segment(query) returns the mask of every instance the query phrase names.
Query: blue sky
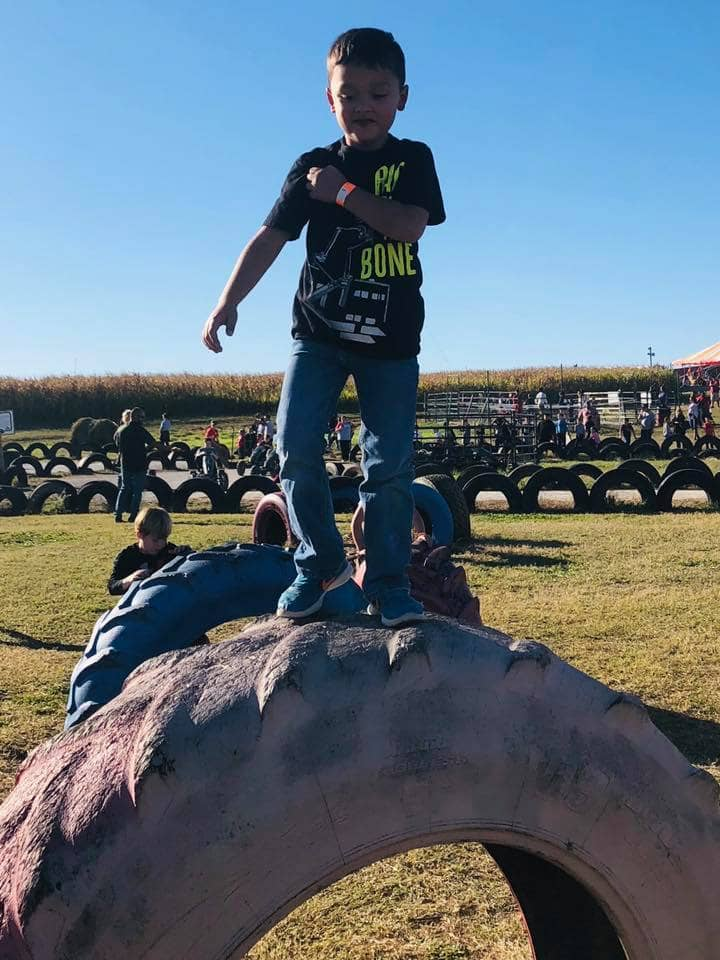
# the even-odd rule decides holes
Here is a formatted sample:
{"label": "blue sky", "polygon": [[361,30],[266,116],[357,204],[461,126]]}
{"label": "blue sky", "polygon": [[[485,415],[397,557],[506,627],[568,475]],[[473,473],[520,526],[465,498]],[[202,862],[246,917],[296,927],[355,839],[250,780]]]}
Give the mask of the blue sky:
{"label": "blue sky", "polygon": [[270,371],[284,368],[289,347],[290,305],[303,255],[303,241],[292,243],[240,309],[239,329],[218,358],[201,346],[199,333],[239,252],[268,212],[291,162],[300,152],[339,136],[324,99],[324,55],[334,36],[353,25],[391,29],[407,53],[410,99],[393,132],[431,144],[444,193],[448,222],[427,231],[421,242],[427,312],[420,365],[427,371],[557,364],[644,363],[650,343],[662,363],[720,340],[720,124],[720,4],[715,0],[572,0],[365,3],[348,15],[329,3],[164,2],[6,2],[0,2],[0,374],[21,376],[128,371]]}

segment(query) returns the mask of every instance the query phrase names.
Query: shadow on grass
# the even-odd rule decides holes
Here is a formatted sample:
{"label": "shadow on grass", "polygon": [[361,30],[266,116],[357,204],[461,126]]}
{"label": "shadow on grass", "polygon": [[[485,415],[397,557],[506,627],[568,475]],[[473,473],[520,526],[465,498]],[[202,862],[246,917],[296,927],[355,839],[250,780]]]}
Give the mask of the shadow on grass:
{"label": "shadow on grass", "polygon": [[[497,537],[482,538],[472,543],[464,543],[454,556],[454,560],[459,563],[474,562],[486,567],[558,567],[566,570],[570,564],[568,558],[555,556],[540,552],[524,552],[528,550],[535,550],[539,548],[556,549],[571,545],[564,541],[547,539],[520,539]],[[492,549],[496,547],[506,549]]]}
{"label": "shadow on grass", "polygon": [[34,650],[48,650],[60,652],[84,652],[85,645],[71,644],[66,644],[41,640],[21,632],[0,626],[0,645],[16,646]]}
{"label": "shadow on grass", "polygon": [[505,552],[486,550],[481,564],[486,567],[557,567],[565,570],[570,566],[569,561],[565,558],[549,556],[545,554],[537,553],[533,554]]}
{"label": "shadow on grass", "polygon": [[655,725],[677,748],[692,763],[706,765],[718,763],[720,756],[720,724],[710,721],[693,717],[690,715],[653,707],[648,707],[650,718]]}
{"label": "shadow on grass", "polygon": [[476,542],[472,544],[466,552],[473,553],[482,553],[486,546],[520,547],[537,548],[560,548],[572,546],[569,542],[565,541],[550,539],[523,539],[499,537],[480,537]]}

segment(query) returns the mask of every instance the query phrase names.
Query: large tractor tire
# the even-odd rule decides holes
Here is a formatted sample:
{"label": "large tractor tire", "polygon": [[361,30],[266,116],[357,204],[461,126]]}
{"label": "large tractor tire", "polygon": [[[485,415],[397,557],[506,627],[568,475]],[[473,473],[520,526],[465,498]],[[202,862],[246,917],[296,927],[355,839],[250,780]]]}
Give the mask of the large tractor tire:
{"label": "large tractor tire", "polygon": [[163,655],[136,669],[119,696],[83,724],[37,748],[21,769],[16,787],[0,809],[0,956],[5,960],[239,960],[277,922],[318,891],[369,863],[419,846],[460,841],[482,842],[502,868],[523,912],[536,960],[715,960],[720,939],[720,821],[717,786],[710,776],[693,767],[652,724],[643,705],[573,669],[541,645],[435,618],[394,631],[361,617],[299,625],[275,619],[254,624],[233,641]]}

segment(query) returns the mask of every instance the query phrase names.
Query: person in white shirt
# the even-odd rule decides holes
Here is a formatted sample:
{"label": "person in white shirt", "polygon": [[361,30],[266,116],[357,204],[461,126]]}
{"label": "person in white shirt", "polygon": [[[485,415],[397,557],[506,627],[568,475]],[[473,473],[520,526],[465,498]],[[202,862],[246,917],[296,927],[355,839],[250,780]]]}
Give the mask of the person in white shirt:
{"label": "person in white shirt", "polygon": [[169,445],[170,441],[171,423],[168,417],[168,414],[164,412],[162,415],[162,419],[160,425],[160,443],[164,445]]}
{"label": "person in white shirt", "polygon": [[265,440],[272,442],[275,432],[274,424],[270,418],[264,419],[262,426],[262,435]]}

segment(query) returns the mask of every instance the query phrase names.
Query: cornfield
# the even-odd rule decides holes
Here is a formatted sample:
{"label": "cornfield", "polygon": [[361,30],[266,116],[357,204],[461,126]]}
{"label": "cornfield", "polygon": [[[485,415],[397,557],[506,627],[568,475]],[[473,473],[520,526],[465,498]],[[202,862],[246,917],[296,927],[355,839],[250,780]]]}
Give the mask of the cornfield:
{"label": "cornfield", "polygon": [[[283,374],[279,373],[257,375],[129,374],[98,376],[57,376],[32,379],[0,378],[0,410],[13,409],[17,425],[24,427],[63,427],[84,416],[118,420],[123,409],[134,406],[142,406],[150,419],[158,419],[165,410],[175,419],[275,412],[278,403]],[[564,370],[561,384],[560,369],[556,367],[479,371],[434,372],[421,375],[419,392],[421,396],[428,392],[500,390],[534,394],[541,387],[552,397],[563,387],[567,395],[577,391],[630,390],[647,389],[651,379],[671,384],[674,374],[670,368],[655,367],[651,373],[648,367],[618,367],[574,367]],[[354,382],[349,381],[340,399],[340,408],[350,413],[358,408]]]}

